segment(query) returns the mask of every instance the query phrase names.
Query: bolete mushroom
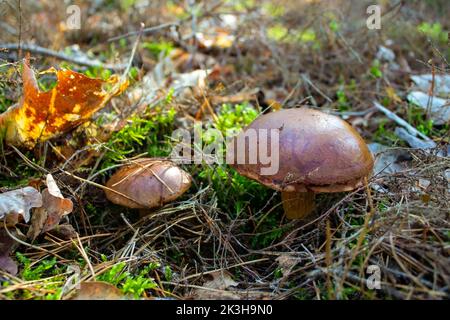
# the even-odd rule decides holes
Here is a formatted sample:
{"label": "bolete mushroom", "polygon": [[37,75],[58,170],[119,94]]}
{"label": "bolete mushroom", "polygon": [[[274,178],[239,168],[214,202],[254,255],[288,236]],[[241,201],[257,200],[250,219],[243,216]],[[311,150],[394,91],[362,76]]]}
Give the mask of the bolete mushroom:
{"label": "bolete mushroom", "polygon": [[176,199],[189,189],[192,181],[191,176],[169,160],[146,158],[134,160],[129,164],[119,169],[107,182],[105,191],[107,199],[116,204],[126,207],[136,209],[147,209],[159,207]]}
{"label": "bolete mushroom", "polygon": [[[364,178],[370,175],[373,168],[373,157],[363,139],[353,127],[339,117],[309,108],[287,109],[260,116],[232,140],[231,150],[233,160],[231,164],[240,174],[257,181],[270,188],[281,191],[283,206],[288,219],[300,219],[305,217],[315,209],[315,193],[320,192],[328,193],[350,191],[362,185]],[[268,163],[263,164],[259,153],[263,144],[267,144],[263,151],[272,149],[267,146],[275,143],[274,136],[278,139],[278,149],[270,151],[270,158],[278,157],[278,169],[275,173],[268,175],[261,174],[261,169]],[[237,164],[236,157],[237,144],[251,138],[250,131],[256,132],[256,141],[247,143],[240,149],[245,151],[246,162]],[[253,163],[249,163],[250,152],[258,152],[258,160]],[[278,135],[271,135],[270,130],[278,132]]]}

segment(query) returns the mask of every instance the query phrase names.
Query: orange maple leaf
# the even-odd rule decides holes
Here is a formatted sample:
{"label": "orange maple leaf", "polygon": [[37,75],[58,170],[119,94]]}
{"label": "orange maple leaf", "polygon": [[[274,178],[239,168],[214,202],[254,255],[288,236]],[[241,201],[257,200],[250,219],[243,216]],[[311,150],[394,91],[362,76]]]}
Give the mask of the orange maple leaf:
{"label": "orange maple leaf", "polygon": [[[123,92],[128,87],[128,80],[122,80],[117,76],[113,76],[106,81],[90,78],[82,74],[66,69],[58,70],[51,68],[43,73],[55,73],[57,77],[57,85],[49,91],[45,92],[40,91],[34,74],[29,65],[27,58],[23,64],[23,96],[19,102],[0,115],[0,129],[3,129],[5,141],[10,144],[24,146],[32,149],[38,141],[44,141],[68,131],[86,121],[97,111],[104,107],[112,97]],[[112,88],[107,91],[103,88],[106,83],[113,84]]]}

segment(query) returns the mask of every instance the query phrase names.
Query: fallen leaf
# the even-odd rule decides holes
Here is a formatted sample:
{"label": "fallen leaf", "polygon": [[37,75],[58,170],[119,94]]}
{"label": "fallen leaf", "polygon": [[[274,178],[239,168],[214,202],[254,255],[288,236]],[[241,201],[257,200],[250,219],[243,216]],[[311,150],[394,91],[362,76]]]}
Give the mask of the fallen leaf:
{"label": "fallen leaf", "polygon": [[[435,75],[434,80],[434,93],[439,96],[440,95],[444,96],[450,94],[450,75]],[[419,90],[424,92],[428,92],[431,86],[433,79],[433,74],[423,74],[421,75],[417,75],[411,76],[411,78]]]}
{"label": "fallen leaf", "polygon": [[[148,105],[153,105],[157,100],[166,96],[169,88],[173,90],[171,95],[178,100],[191,100],[202,96],[207,84],[206,80],[212,73],[213,69],[204,70],[200,69],[185,73],[180,73],[176,72],[175,61],[178,55],[173,52],[179,50],[173,50],[169,56],[162,58],[156,65],[151,72],[145,75],[139,85],[138,85],[128,92],[129,105],[140,106],[131,111],[126,117],[130,117],[134,114],[138,114],[146,109]],[[112,126],[115,131],[121,129],[126,122],[121,119],[116,119]]]}
{"label": "fallen leaf", "polygon": [[283,275],[283,277],[287,277],[290,273],[294,267],[299,261],[299,258],[293,256],[289,254],[282,254],[275,260],[277,261]]}
{"label": "fallen leaf", "polygon": [[[95,112],[104,107],[112,97],[124,91],[128,85],[128,81],[119,81],[118,76],[112,76],[107,82],[100,79],[92,79],[82,74],[69,70],[56,70],[52,68],[42,73],[56,73],[57,83],[55,87],[49,91],[45,92],[40,91],[34,74],[26,59],[23,64],[23,97],[19,102],[0,115],[0,128],[6,130],[5,139],[7,143],[23,146],[30,148],[34,147],[37,142],[47,140],[70,130],[89,119]],[[102,88],[108,83],[114,85],[110,91],[106,91]]]}
{"label": "fallen leaf", "polygon": [[106,282],[96,281],[89,282],[83,282],[80,284],[80,288],[72,299],[73,300],[122,300],[126,298],[119,289],[112,285]]}
{"label": "fallen leaf", "polygon": [[8,215],[15,214],[22,215],[25,221],[28,222],[30,218],[29,210],[34,207],[38,207],[42,206],[42,197],[40,193],[35,188],[31,187],[26,187],[21,189],[11,191],[0,194],[0,219],[1,219]]}
{"label": "fallen leaf", "polygon": [[375,175],[382,174],[387,175],[403,171],[409,168],[411,163],[410,162],[412,159],[410,155],[407,151],[400,149],[392,148],[376,143],[372,143],[368,145],[370,150],[374,154],[375,158],[375,162],[373,171]]}
{"label": "fallen leaf", "polygon": [[212,280],[208,281],[203,284],[204,287],[215,289],[224,290],[230,287],[234,287],[238,285],[238,283],[233,280],[231,275],[229,272],[225,271],[219,271],[208,274],[212,277]]}
{"label": "fallen leaf", "polygon": [[376,54],[376,58],[380,60],[391,62],[392,62],[395,60],[396,56],[392,49],[386,47],[381,45],[378,50]]}
{"label": "fallen leaf", "polygon": [[9,255],[15,243],[14,241],[7,233],[3,228],[1,231],[0,229],[0,269],[1,269],[7,272],[12,275],[16,275],[18,271],[18,267],[16,262],[11,258],[10,259]]}
{"label": "fallen leaf", "polygon": [[34,239],[39,235],[48,231],[52,230],[57,226],[58,226],[62,217],[73,211],[73,204],[71,200],[64,198],[52,175],[48,173],[46,181],[47,183],[47,188],[42,191],[42,206],[34,210],[34,212],[31,221],[32,224],[27,235],[30,238]]}
{"label": "fallen leaf", "polygon": [[216,18],[203,19],[199,24],[195,36],[197,41],[196,42],[200,49],[223,49],[230,48],[237,38],[232,33],[238,30],[239,22],[239,17],[231,14],[219,14]]}
{"label": "fallen leaf", "polygon": [[227,271],[217,271],[207,275],[213,279],[206,281],[202,286],[206,289],[199,288],[194,290],[194,295],[195,299],[203,300],[220,299],[228,299],[232,300],[241,298],[236,292],[227,291],[230,287],[234,287],[239,284],[233,280],[230,273]]}
{"label": "fallen leaf", "polygon": [[174,91],[174,96],[177,96],[181,98],[189,97],[190,90],[194,90],[194,95],[199,95],[206,87],[206,80],[208,76],[213,70],[205,70],[199,69],[187,73],[177,74],[173,76],[174,80],[172,84],[172,87]]}
{"label": "fallen leaf", "polygon": [[1,269],[7,272],[12,275],[16,275],[18,271],[18,267],[16,262],[8,256],[6,255],[0,255],[0,269]]}
{"label": "fallen leaf", "polygon": [[232,275],[227,271],[218,271],[208,274],[212,279],[204,283],[202,288],[198,288],[193,291],[193,298],[199,300],[232,300],[253,299],[251,300],[260,299],[270,299],[270,295],[266,292],[253,291],[247,290],[243,290],[235,289],[234,287],[238,286],[238,283],[232,279]]}
{"label": "fallen leaf", "polygon": [[77,237],[77,233],[73,227],[72,225],[68,224],[60,224],[62,225],[58,225],[50,232],[54,235],[65,240],[68,240],[73,239]]}

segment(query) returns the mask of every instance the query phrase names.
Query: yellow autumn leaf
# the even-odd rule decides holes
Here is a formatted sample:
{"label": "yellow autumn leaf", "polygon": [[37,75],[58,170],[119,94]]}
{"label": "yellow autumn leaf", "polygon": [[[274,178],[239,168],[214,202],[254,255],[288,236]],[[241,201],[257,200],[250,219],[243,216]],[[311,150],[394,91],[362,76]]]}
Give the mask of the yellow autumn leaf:
{"label": "yellow autumn leaf", "polygon": [[[43,73],[56,73],[57,83],[55,87],[49,91],[45,92],[39,90],[35,75],[29,65],[28,61],[24,59],[23,68],[23,96],[19,102],[0,115],[0,125],[5,141],[10,144],[32,148],[38,143],[52,138],[70,130],[86,121],[97,111],[104,107],[112,97],[123,92],[128,87],[128,80],[122,80],[117,76],[113,76],[106,81],[99,79],[93,79],[79,73],[66,69],[58,70],[51,68]],[[104,86],[109,83],[113,87],[109,90],[105,90]]]}

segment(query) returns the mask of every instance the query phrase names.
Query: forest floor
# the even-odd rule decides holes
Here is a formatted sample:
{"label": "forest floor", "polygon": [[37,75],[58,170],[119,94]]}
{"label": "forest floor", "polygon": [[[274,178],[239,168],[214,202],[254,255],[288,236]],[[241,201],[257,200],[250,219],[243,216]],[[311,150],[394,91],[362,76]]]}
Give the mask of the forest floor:
{"label": "forest floor", "polygon": [[[369,28],[368,1],[178,1],[101,0],[95,1],[75,1],[81,10],[80,27],[76,29],[76,11],[70,11],[62,1],[12,1],[0,3],[0,113],[22,100],[22,59],[30,51],[30,64],[43,91],[54,88],[56,81],[53,73],[38,73],[51,67],[64,68],[107,81],[115,74],[128,76],[129,83],[88,121],[75,128],[29,147],[4,142],[0,147],[0,190],[6,192],[29,186],[42,190],[50,173],[65,198],[71,200],[74,209],[48,230],[30,230],[31,221],[2,222],[0,237],[0,299],[65,299],[94,294],[105,297],[176,299],[448,299],[450,291],[450,209],[449,105],[450,89],[449,5],[447,1],[380,1],[381,14],[380,29]],[[317,194],[317,208],[309,221],[285,219],[280,194],[240,175],[226,164],[183,164],[182,168],[193,176],[193,186],[179,199],[145,214],[110,203],[101,188],[118,167],[137,157],[168,157],[173,146],[172,131],[182,128],[192,132],[195,122],[205,129],[240,130],[262,113],[307,105],[339,116],[350,123],[368,143],[376,158],[375,168],[367,186],[345,193]],[[58,55],[51,57],[42,47]],[[416,98],[422,94],[427,101]]]}

